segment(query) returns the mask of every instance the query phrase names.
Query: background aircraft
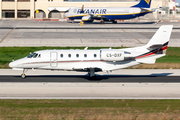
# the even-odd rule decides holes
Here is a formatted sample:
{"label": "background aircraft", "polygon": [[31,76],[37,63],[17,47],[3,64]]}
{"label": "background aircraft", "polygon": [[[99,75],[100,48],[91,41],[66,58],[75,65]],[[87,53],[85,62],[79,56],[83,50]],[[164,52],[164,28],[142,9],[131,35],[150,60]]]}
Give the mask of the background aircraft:
{"label": "background aircraft", "polygon": [[72,8],[68,10],[65,14],[66,17],[70,19],[69,20],[81,19],[82,21],[86,21],[93,22],[93,20],[101,20],[102,24],[105,21],[113,21],[111,22],[116,23],[118,22],[114,20],[120,20],[131,19],[142,16],[146,15],[146,14],[154,12],[157,9],[150,9],[151,4],[151,0],[141,0],[138,4],[130,7],[115,7],[95,8],[96,7],[88,8],[84,8],[84,6],[81,7],[83,8]]}
{"label": "background aircraft", "polygon": [[164,25],[159,28],[159,29],[148,43],[147,45],[139,47],[132,48],[116,49],[109,49],[91,50],[87,50],[87,48],[83,50],[45,50],[37,51],[31,54],[24,58],[14,61],[9,64],[9,68],[10,67],[16,70],[23,70],[23,74],[20,76],[25,79],[25,72],[29,69],[34,69],[55,70],[77,71],[84,72],[88,72],[90,78],[95,76],[95,72],[103,71],[104,72],[108,72],[114,70],[116,70],[133,66],[144,63],[148,63],[151,64],[155,63],[156,59],[165,56],[172,29],[173,25]]}

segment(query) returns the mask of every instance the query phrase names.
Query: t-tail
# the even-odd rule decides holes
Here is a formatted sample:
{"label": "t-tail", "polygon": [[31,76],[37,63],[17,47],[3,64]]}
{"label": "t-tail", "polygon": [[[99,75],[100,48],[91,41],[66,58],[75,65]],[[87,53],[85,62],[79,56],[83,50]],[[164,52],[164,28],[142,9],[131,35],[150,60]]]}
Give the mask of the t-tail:
{"label": "t-tail", "polygon": [[146,8],[150,8],[151,4],[151,1],[153,0],[141,0],[137,5],[131,6],[133,7]]}
{"label": "t-tail", "polygon": [[136,61],[143,63],[155,63],[156,59],[162,57],[166,55],[166,52],[170,38],[173,26],[174,25],[164,25],[159,28],[159,29],[147,44],[147,45],[143,46],[143,48],[147,50],[144,51],[148,51],[147,52],[143,54],[136,57]]}

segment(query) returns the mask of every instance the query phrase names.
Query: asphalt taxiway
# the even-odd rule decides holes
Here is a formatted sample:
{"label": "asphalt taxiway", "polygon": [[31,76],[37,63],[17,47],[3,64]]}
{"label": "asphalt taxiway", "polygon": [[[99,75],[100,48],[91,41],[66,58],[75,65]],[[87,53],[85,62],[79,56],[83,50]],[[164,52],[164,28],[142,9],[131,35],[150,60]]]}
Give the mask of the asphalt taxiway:
{"label": "asphalt taxiway", "polygon": [[140,46],[144,45],[149,41],[160,26],[165,25],[174,25],[169,46],[171,47],[179,47],[180,45],[179,39],[180,25],[178,22],[164,22],[157,24],[150,22],[118,22],[118,24],[111,24],[107,23],[102,25],[102,24],[93,23],[91,24],[84,24],[84,26],[80,26],[79,23],[61,22],[46,21],[24,20],[0,20],[0,46],[4,47],[11,46],[37,46],[35,47],[42,46],[62,46],[60,47],[72,46],[81,47],[79,46],[87,47],[85,46],[100,47],[129,47]]}

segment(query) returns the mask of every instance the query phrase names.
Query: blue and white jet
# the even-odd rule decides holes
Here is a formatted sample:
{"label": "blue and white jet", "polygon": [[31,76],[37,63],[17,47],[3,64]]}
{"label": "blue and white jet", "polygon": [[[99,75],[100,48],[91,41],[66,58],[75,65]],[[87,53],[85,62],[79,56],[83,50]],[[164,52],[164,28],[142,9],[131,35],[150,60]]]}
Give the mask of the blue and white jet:
{"label": "blue and white jet", "polygon": [[150,9],[151,4],[151,0],[141,0],[138,4],[130,7],[102,7],[94,8],[96,7],[88,8],[84,8],[84,6],[81,7],[83,8],[70,8],[65,14],[66,18],[73,21],[76,19],[81,19],[83,21],[93,22],[93,20],[101,20],[102,24],[105,21],[111,21],[113,23],[117,23],[116,19],[117,20],[122,20],[131,19],[142,16],[146,15],[146,14],[154,12],[157,9]]}

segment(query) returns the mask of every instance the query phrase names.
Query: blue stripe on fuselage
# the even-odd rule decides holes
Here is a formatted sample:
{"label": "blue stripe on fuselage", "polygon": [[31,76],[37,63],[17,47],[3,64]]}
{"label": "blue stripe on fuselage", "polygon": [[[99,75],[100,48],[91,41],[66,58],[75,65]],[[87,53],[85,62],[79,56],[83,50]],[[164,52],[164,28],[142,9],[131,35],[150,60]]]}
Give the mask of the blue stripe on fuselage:
{"label": "blue stripe on fuselage", "polygon": [[[147,14],[151,12],[145,12],[137,14],[121,15],[107,15],[109,14],[105,15],[101,15],[106,18],[105,20],[113,19],[112,20],[118,19],[123,20],[128,19],[132,19],[137,17],[146,15]],[[72,17],[69,17],[70,20],[78,19],[82,19],[83,16],[76,16]]]}

